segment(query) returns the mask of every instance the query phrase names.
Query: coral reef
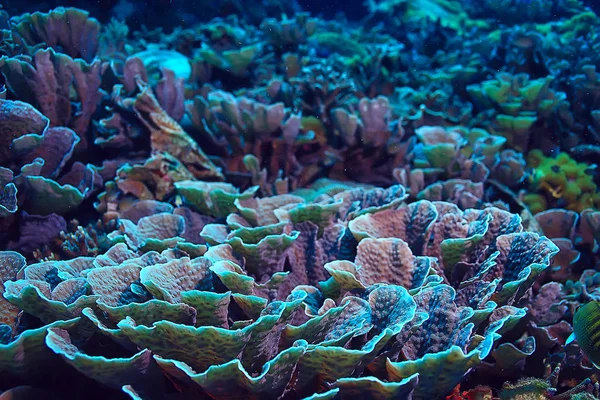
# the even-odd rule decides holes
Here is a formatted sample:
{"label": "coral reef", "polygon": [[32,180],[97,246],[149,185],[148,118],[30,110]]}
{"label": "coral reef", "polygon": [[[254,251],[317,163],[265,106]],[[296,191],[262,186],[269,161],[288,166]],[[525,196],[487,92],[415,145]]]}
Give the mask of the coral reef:
{"label": "coral reef", "polygon": [[[369,0],[337,16],[311,2],[241,1],[198,2],[194,7],[180,0],[146,2],[146,19],[137,16],[141,2],[107,1],[104,8],[29,9],[10,0],[0,13],[0,398],[261,399],[526,399],[599,399],[600,377],[589,337],[571,335],[581,322],[581,312],[600,301],[600,176],[595,168],[600,156],[599,25],[595,12],[580,0],[538,1]],[[158,28],[155,9],[166,13]]]}

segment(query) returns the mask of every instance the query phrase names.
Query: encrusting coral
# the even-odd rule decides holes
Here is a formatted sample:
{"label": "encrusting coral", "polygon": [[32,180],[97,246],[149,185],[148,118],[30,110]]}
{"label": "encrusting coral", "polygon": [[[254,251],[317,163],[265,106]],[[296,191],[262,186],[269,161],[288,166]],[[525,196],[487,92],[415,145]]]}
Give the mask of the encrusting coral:
{"label": "encrusting coral", "polygon": [[600,192],[593,178],[593,172],[596,167],[595,164],[578,163],[565,153],[561,153],[555,157],[546,157],[539,151],[535,150],[529,153],[528,164],[534,170],[529,178],[532,189],[532,193],[525,195],[524,200],[533,212],[537,212],[557,206],[578,212],[590,208],[597,208],[600,204]]}

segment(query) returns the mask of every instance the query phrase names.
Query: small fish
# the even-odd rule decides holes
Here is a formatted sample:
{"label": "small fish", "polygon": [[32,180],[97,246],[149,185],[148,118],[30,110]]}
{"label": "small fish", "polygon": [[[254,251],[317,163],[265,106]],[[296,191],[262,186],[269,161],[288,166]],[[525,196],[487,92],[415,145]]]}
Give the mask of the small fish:
{"label": "small fish", "polygon": [[181,207],[183,204],[183,199],[180,195],[176,195],[175,198],[174,202],[176,206],[177,207]]}
{"label": "small fish", "polygon": [[573,317],[573,332],[567,340],[566,345],[576,339],[581,349],[596,368],[600,368],[600,301],[592,301],[578,308]]}

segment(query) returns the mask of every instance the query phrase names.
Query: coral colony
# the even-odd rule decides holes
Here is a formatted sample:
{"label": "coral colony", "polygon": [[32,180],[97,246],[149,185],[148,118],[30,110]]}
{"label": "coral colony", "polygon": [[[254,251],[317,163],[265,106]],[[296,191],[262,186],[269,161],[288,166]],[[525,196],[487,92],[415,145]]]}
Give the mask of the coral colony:
{"label": "coral colony", "polygon": [[[21,14],[6,6],[0,13],[0,399],[448,399],[599,399],[600,353],[600,179],[595,165],[600,159],[600,18],[581,0],[530,1],[370,0],[363,4],[360,19],[316,11],[288,1],[260,9],[260,1],[223,1],[223,9],[195,2],[196,19],[191,23],[154,27],[77,8],[58,8]],[[167,13],[177,12],[171,2],[157,2]]]}

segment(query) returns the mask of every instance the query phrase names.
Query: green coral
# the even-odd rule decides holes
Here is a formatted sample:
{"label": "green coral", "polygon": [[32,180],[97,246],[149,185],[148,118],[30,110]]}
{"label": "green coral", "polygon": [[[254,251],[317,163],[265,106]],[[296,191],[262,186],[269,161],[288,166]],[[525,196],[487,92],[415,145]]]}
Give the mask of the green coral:
{"label": "green coral", "polygon": [[25,208],[41,215],[48,215],[52,213],[62,214],[66,214],[75,210],[81,203],[84,199],[84,194],[73,186],[68,184],[62,185],[50,179],[39,176],[26,176],[28,186],[27,188],[28,192],[27,203]]}
{"label": "green coral", "polygon": [[529,153],[528,164],[533,170],[529,180],[532,193],[525,195],[523,200],[530,208],[532,212],[536,213],[557,205],[563,206],[567,209],[580,212],[588,208],[600,208],[600,193],[592,175],[597,165],[577,162],[566,153],[561,153],[554,157],[547,157],[539,150],[534,150]]}
{"label": "green coral", "polygon": [[529,75],[524,73],[514,75],[507,73],[498,73],[494,79],[468,86],[467,91],[473,100],[474,104],[481,110],[495,110],[493,128],[494,132],[506,138],[508,146],[520,151],[526,151],[528,144],[531,126],[538,121],[549,117],[560,102],[566,99],[566,93],[553,90],[550,86],[555,77],[550,75],[537,79],[530,79]]}
{"label": "green coral", "polygon": [[234,205],[235,200],[243,200],[251,198],[258,188],[252,187],[241,193],[232,185],[226,183],[191,181],[180,181],[175,183],[176,192],[184,197],[185,201],[189,203],[191,207],[207,215],[218,217],[225,217],[231,213],[237,211]]}
{"label": "green coral", "polygon": [[391,14],[395,15],[402,13],[399,17],[405,22],[430,21],[435,21],[440,20],[442,25],[456,30],[460,31],[466,27],[473,27],[475,26],[484,27],[488,25],[484,21],[471,19],[459,1],[448,0],[370,0],[367,3],[369,10],[373,13]]}

